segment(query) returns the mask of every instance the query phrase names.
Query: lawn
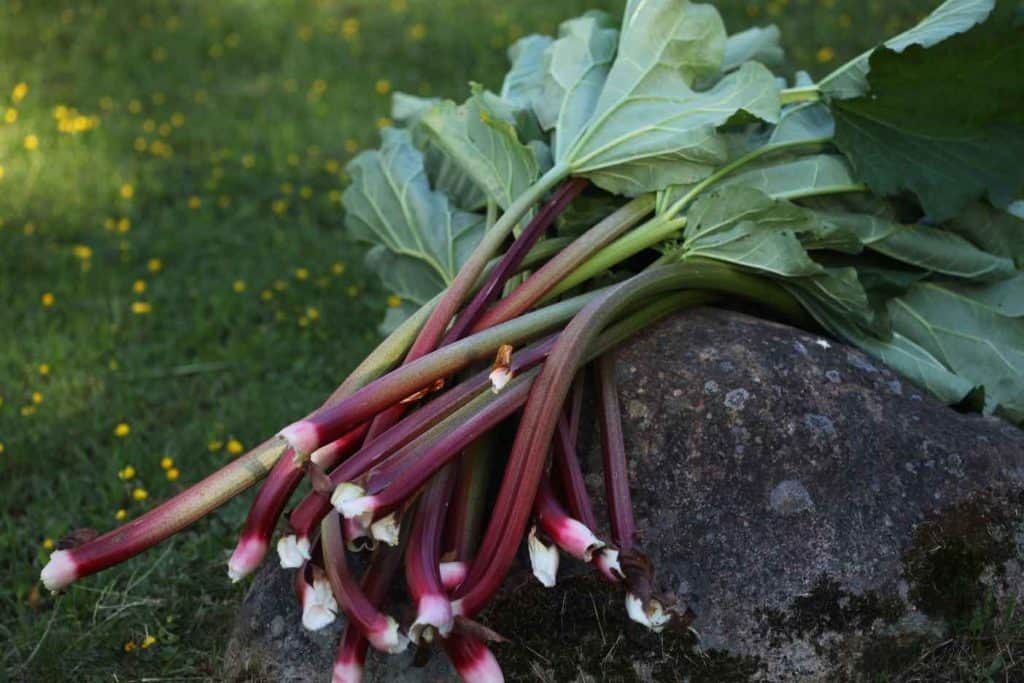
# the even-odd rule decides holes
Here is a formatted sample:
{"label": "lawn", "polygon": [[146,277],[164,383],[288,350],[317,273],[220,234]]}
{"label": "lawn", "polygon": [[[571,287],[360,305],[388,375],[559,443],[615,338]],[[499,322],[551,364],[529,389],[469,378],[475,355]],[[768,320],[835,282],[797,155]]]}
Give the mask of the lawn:
{"label": "lawn", "polygon": [[[345,239],[340,200],[346,160],[375,143],[394,90],[460,98],[471,79],[496,88],[505,67],[504,49],[524,33],[554,30],[559,20],[594,6],[620,11],[612,0],[480,3],[467,0],[136,0],[3,0],[0,4],[0,328],[6,332],[0,351],[0,565],[5,582],[0,595],[0,668],[9,679],[48,680],[213,677],[233,611],[246,586],[229,584],[224,567],[247,503],[239,500],[154,551],[52,597],[36,583],[39,570],[57,540],[75,528],[106,529],[168,497],[316,404],[377,341],[376,324],[395,299],[361,267],[362,248]],[[720,3],[730,28],[775,21],[801,44],[790,53],[794,64],[820,74],[934,6],[928,0],[774,0]]]}

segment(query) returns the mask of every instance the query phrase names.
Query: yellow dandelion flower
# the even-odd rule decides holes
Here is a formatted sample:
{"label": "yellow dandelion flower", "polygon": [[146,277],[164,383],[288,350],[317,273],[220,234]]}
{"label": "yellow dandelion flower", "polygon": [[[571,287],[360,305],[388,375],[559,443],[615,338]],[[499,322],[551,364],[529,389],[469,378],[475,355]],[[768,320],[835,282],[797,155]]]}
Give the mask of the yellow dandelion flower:
{"label": "yellow dandelion flower", "polygon": [[119,191],[122,198],[127,200],[132,198],[134,194],[134,187],[130,184],[126,183],[122,184]]}
{"label": "yellow dandelion flower", "polygon": [[118,471],[118,477],[123,480],[129,480],[133,479],[136,473],[135,469],[132,465],[128,465]]}
{"label": "yellow dandelion flower", "polygon": [[305,200],[312,198],[313,194],[313,189],[308,186],[303,186],[300,190],[300,197]]}
{"label": "yellow dandelion flower", "polygon": [[162,137],[167,137],[171,134],[172,130],[171,124],[165,122],[160,125],[158,129],[159,135]]}
{"label": "yellow dandelion flower", "polygon": [[336,204],[340,204],[342,200],[342,193],[338,190],[332,190],[328,192],[328,198],[331,203]]}
{"label": "yellow dandelion flower", "polygon": [[344,20],[341,27],[342,35],[346,38],[354,38],[359,34],[360,26],[360,21],[355,18],[349,18]]}
{"label": "yellow dandelion flower", "polygon": [[151,55],[152,60],[157,63],[162,63],[166,61],[167,57],[167,50],[162,47],[157,47],[152,50]]}
{"label": "yellow dandelion flower", "polygon": [[158,272],[162,269],[163,265],[161,259],[157,258],[151,258],[148,262],[147,267],[150,272]]}
{"label": "yellow dandelion flower", "polygon": [[307,26],[303,26],[298,29],[297,34],[300,40],[304,42],[308,42],[312,39],[313,35],[313,31],[311,27]]}
{"label": "yellow dandelion flower", "polygon": [[133,149],[138,152],[144,152],[148,147],[148,142],[146,138],[141,136],[135,138],[133,142]]}
{"label": "yellow dandelion flower", "polygon": [[134,651],[138,645],[133,641],[129,641],[124,644],[123,649],[126,653],[130,653]]}
{"label": "yellow dandelion flower", "polygon": [[296,269],[294,274],[296,279],[303,281],[309,278],[309,270],[303,267],[301,267]]}
{"label": "yellow dandelion flower", "polygon": [[209,56],[214,59],[220,59],[224,54],[224,47],[219,43],[213,43],[208,50]]}
{"label": "yellow dandelion flower", "polygon": [[123,234],[129,231],[131,227],[131,223],[130,219],[126,217],[121,217],[117,222],[117,231]]}
{"label": "yellow dandelion flower", "polygon": [[24,82],[20,82],[13,87],[11,98],[15,103],[20,102],[27,94],[29,89],[27,84]]}
{"label": "yellow dandelion flower", "polygon": [[402,299],[398,296],[393,294],[388,297],[387,302],[388,307],[392,308],[396,308],[402,305]]}
{"label": "yellow dandelion flower", "polygon": [[231,48],[235,48],[239,46],[241,41],[241,36],[237,33],[231,33],[225,37],[224,41],[227,46]]}
{"label": "yellow dandelion flower", "polygon": [[265,289],[261,291],[260,296],[261,300],[266,301],[270,301],[273,297],[273,293],[270,289]]}
{"label": "yellow dandelion flower", "polygon": [[0,454],[3,454],[5,450],[4,444],[1,441],[0,443]]}
{"label": "yellow dandelion flower", "polygon": [[286,195],[290,195],[294,192],[294,188],[292,183],[286,181],[279,186],[280,191]]}
{"label": "yellow dandelion flower", "polygon": [[128,424],[124,422],[117,424],[113,432],[115,436],[119,438],[123,438],[129,435],[131,430]]}
{"label": "yellow dandelion flower", "polygon": [[23,144],[25,149],[29,151],[34,151],[38,148],[39,142],[38,137],[33,134],[28,134],[24,139]]}
{"label": "yellow dandelion flower", "polygon": [[277,291],[285,291],[288,287],[288,283],[283,280],[279,279],[274,281],[273,286]]}
{"label": "yellow dandelion flower", "polygon": [[228,441],[227,445],[227,449],[229,453],[235,455],[240,454],[245,451],[243,444],[238,440],[233,438]]}
{"label": "yellow dandelion flower", "polygon": [[114,516],[116,520],[120,521],[124,520],[127,516],[127,511],[123,508],[121,508],[116,511]]}
{"label": "yellow dandelion flower", "polygon": [[346,269],[346,263],[340,262],[335,262],[332,266],[332,273],[339,276],[344,274]]}
{"label": "yellow dandelion flower", "polygon": [[[0,167],[0,180],[4,179],[3,178],[5,173],[4,168],[1,164]],[[0,224],[1,227],[3,225],[1,224]]]}
{"label": "yellow dandelion flower", "polygon": [[52,538],[45,538],[42,543],[42,545],[45,549],[50,550],[54,549],[55,543]]}
{"label": "yellow dandelion flower", "polygon": [[33,391],[31,395],[31,399],[32,403],[37,405],[42,403],[44,400],[43,394],[37,391]]}
{"label": "yellow dandelion flower", "polygon": [[318,320],[320,315],[318,309],[314,307],[308,307],[306,310],[306,317],[313,321]]}
{"label": "yellow dandelion flower", "polygon": [[246,284],[244,280],[236,280],[232,285],[233,291],[237,293],[241,293],[245,292],[246,288]]}
{"label": "yellow dandelion flower", "polygon": [[160,461],[160,467],[165,470],[167,470],[173,467],[174,463],[173,459],[168,456],[164,456]]}
{"label": "yellow dandelion flower", "polygon": [[180,476],[180,471],[176,468],[172,467],[167,470],[165,475],[168,481],[176,481]]}
{"label": "yellow dandelion flower", "polygon": [[834,49],[825,45],[817,51],[816,58],[819,63],[826,63],[830,62],[834,59],[835,55]]}
{"label": "yellow dandelion flower", "polygon": [[389,80],[385,79],[378,79],[375,84],[375,91],[379,94],[384,95],[388,94],[391,90],[391,84]]}
{"label": "yellow dandelion flower", "polygon": [[91,247],[84,245],[76,245],[72,248],[72,252],[75,257],[82,260],[86,260],[91,259],[93,253]]}
{"label": "yellow dandelion flower", "polygon": [[325,163],[324,167],[327,172],[331,174],[337,173],[340,169],[340,162],[335,159],[328,159]]}
{"label": "yellow dandelion flower", "polygon": [[137,294],[145,293],[147,287],[147,283],[143,280],[139,279],[135,280],[132,286],[132,291]]}
{"label": "yellow dandelion flower", "polygon": [[345,140],[344,146],[345,150],[350,154],[356,153],[359,149],[359,143],[354,139],[349,138]]}
{"label": "yellow dandelion flower", "polygon": [[309,319],[304,316],[302,316],[298,318],[297,322],[299,326],[303,328],[308,327],[309,323]]}
{"label": "yellow dandelion flower", "polygon": [[32,235],[36,232],[36,228],[35,223],[29,222],[24,224],[23,231],[25,235]]}
{"label": "yellow dandelion flower", "polygon": [[18,117],[18,110],[13,107],[8,107],[5,112],[4,117],[5,123],[9,124],[13,124],[17,121]]}
{"label": "yellow dandelion flower", "polygon": [[157,642],[157,638],[152,635],[146,635],[141,645],[142,649],[147,649]]}
{"label": "yellow dandelion flower", "polygon": [[208,443],[208,450],[212,452],[217,452],[223,448],[223,442],[219,440],[213,440]]}
{"label": "yellow dandelion flower", "polygon": [[201,206],[201,199],[197,196],[190,196],[187,203],[189,208],[193,210],[198,210]]}
{"label": "yellow dandelion flower", "polygon": [[26,417],[36,414],[36,406],[32,405],[26,405],[21,407],[20,412],[21,416]]}
{"label": "yellow dandelion flower", "polygon": [[392,120],[388,117],[381,117],[376,120],[376,126],[380,129],[386,128],[392,126]]}
{"label": "yellow dandelion flower", "polygon": [[142,301],[136,301],[131,303],[131,310],[133,314],[139,315],[143,315],[148,314],[152,312],[152,307],[150,303]]}
{"label": "yellow dandelion flower", "polygon": [[115,104],[113,99],[109,96],[102,96],[99,100],[99,105],[102,110],[107,111],[111,111],[114,107]]}
{"label": "yellow dandelion flower", "polygon": [[273,201],[271,205],[272,212],[278,215],[281,215],[287,212],[288,208],[288,202],[284,200],[279,199]]}
{"label": "yellow dandelion flower", "polygon": [[354,298],[358,296],[360,292],[359,288],[357,286],[353,285],[347,288],[346,293],[350,298]]}
{"label": "yellow dandelion flower", "polygon": [[148,498],[148,492],[145,488],[138,487],[132,490],[132,498],[137,501],[142,501]]}
{"label": "yellow dandelion flower", "polygon": [[47,363],[41,363],[37,368],[40,375],[45,376],[49,375],[51,371],[51,366]]}
{"label": "yellow dandelion flower", "polygon": [[142,112],[142,106],[141,102],[137,99],[131,99],[128,104],[128,109],[130,113],[136,115]]}
{"label": "yellow dandelion flower", "polygon": [[426,37],[427,29],[423,23],[416,23],[410,27],[408,33],[410,38],[414,41],[421,41]]}
{"label": "yellow dandelion flower", "polygon": [[286,160],[289,165],[294,166],[298,166],[300,162],[300,158],[298,154],[294,153],[287,154]]}
{"label": "yellow dandelion flower", "polygon": [[244,154],[241,159],[242,166],[247,169],[254,167],[255,163],[255,159],[254,155],[250,154]]}
{"label": "yellow dandelion flower", "polygon": [[396,13],[402,13],[406,11],[408,7],[407,0],[391,0],[390,5],[391,10]]}
{"label": "yellow dandelion flower", "polygon": [[194,101],[198,104],[204,104],[208,98],[208,94],[206,90],[202,89],[198,89],[193,93],[193,97]]}
{"label": "yellow dandelion flower", "polygon": [[148,119],[143,122],[142,127],[145,132],[150,133],[154,132],[156,129],[156,122],[152,119]]}
{"label": "yellow dandelion flower", "polygon": [[43,306],[48,308],[53,306],[55,299],[54,295],[49,292],[45,292],[41,297],[41,302]]}

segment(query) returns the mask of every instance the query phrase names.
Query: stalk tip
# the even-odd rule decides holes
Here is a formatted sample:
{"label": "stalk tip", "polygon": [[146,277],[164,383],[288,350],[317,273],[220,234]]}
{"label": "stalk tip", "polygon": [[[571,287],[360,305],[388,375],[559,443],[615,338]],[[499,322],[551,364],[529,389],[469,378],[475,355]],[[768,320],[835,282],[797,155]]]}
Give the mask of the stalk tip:
{"label": "stalk tip", "polygon": [[619,582],[625,577],[619,561],[619,550],[606,546],[594,555],[593,562],[598,571],[610,582]]}
{"label": "stalk tip", "polygon": [[314,424],[306,420],[301,420],[282,429],[278,435],[285,440],[295,453],[295,460],[299,462],[303,461],[320,446],[319,441],[318,430]]}
{"label": "stalk tip", "polygon": [[664,609],[661,603],[656,598],[650,598],[645,602],[633,593],[626,593],[626,608],[628,616],[634,621],[647,627],[655,633],[660,632],[670,620],[670,616]]}
{"label": "stalk tip", "polygon": [[338,606],[328,581],[322,574],[314,578],[312,586],[307,586],[303,594],[302,607],[302,623],[304,628],[311,631],[319,630],[333,622],[336,617]]}
{"label": "stalk tip", "polygon": [[536,535],[536,527],[532,527],[528,537],[528,550],[533,573],[543,586],[551,588],[556,585],[556,579],[559,562],[559,555],[557,546],[553,545],[549,546],[543,543]]}
{"label": "stalk tip", "polygon": [[454,621],[451,604],[446,596],[438,594],[428,594],[420,597],[417,603],[417,612],[415,620],[409,629],[409,638],[414,643],[433,642],[434,631],[445,638],[450,634],[453,627]]}
{"label": "stalk tip", "polygon": [[254,571],[262,561],[267,549],[267,543],[260,538],[251,536],[240,540],[228,562],[228,576],[234,584]]}
{"label": "stalk tip", "polygon": [[409,639],[399,631],[398,622],[393,618],[387,615],[385,627],[365,633],[367,639],[375,649],[391,654],[397,654],[402,652],[408,647]]}
{"label": "stalk tip", "polygon": [[393,512],[374,522],[370,526],[370,533],[373,539],[385,543],[390,546],[394,547],[399,544],[399,535],[400,525],[396,513]]}
{"label": "stalk tip", "polygon": [[73,582],[77,577],[77,567],[69,551],[59,550],[51,554],[50,559],[41,572],[40,577],[45,587],[52,592],[57,592]]}
{"label": "stalk tip", "polygon": [[289,534],[280,538],[276,547],[280,562],[282,568],[300,568],[304,562],[311,559],[309,538],[299,537],[293,534]]}
{"label": "stalk tip", "polygon": [[332,683],[360,683],[363,679],[363,665],[359,662],[354,660],[352,661],[343,661],[335,662],[332,672]]}
{"label": "stalk tip", "polygon": [[446,562],[441,562],[439,566],[439,572],[443,588],[449,591],[455,589],[465,580],[468,570],[466,563],[461,561],[450,561]]}

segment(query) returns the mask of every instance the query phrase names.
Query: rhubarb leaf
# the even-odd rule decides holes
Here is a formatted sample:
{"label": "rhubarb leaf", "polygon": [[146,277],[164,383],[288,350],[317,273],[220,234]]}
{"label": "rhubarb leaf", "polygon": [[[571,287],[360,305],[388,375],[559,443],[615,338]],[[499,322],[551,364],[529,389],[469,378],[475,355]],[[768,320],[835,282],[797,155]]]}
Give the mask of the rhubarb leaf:
{"label": "rhubarb leaf", "polygon": [[932,220],[941,221],[955,217],[974,201],[985,197],[997,206],[1005,206],[1017,198],[1024,181],[1024,80],[1019,72],[1024,61],[1024,22],[1015,22],[1000,10],[989,22],[926,48],[914,43],[900,53],[888,48],[877,50],[870,56],[869,94],[855,99],[833,100],[830,104],[836,120],[835,144],[850,159],[857,176],[882,196],[912,191]]}
{"label": "rhubarb leaf", "polygon": [[545,130],[558,129],[553,149],[555,159],[561,161],[567,149],[563,141],[573,142],[591,116],[596,105],[616,51],[618,35],[610,16],[603,12],[591,11],[580,17],[565,21],[560,26],[559,37],[544,54],[545,65],[543,81],[533,100],[534,108],[541,125]]}
{"label": "rhubarb leaf", "polygon": [[581,173],[606,190],[620,194],[632,195],[702,179],[727,159],[727,145],[714,130],[740,111],[772,123],[779,118],[779,87],[770,71],[757,62],[747,62],[706,91],[693,90],[695,80],[719,74],[725,47],[725,33],[719,15],[710,5],[692,4],[684,0],[647,0],[628,4],[616,57],[590,120],[571,142],[565,137],[558,145],[567,150],[562,157],[577,175]]}
{"label": "rhubarb leaf", "polygon": [[913,286],[905,295],[891,301],[889,307],[894,329],[921,346],[960,376],[985,388],[986,411],[1005,415],[1016,421],[1024,420],[1024,319],[1000,315],[985,301],[976,299],[962,289],[956,290],[942,283],[924,282]]}
{"label": "rhubarb leaf", "polygon": [[965,211],[948,222],[943,227],[969,240],[987,251],[1013,260],[1018,268],[1024,269],[1024,218],[996,209],[985,203],[979,202],[968,207]]}
{"label": "rhubarb leaf", "polygon": [[521,109],[531,109],[533,100],[543,84],[544,72],[544,54],[553,41],[549,36],[535,34],[519,39],[508,49],[508,56],[512,66],[504,79],[500,95],[504,100]]}
{"label": "rhubarb leaf", "polygon": [[745,61],[757,61],[771,68],[780,67],[786,58],[780,43],[780,32],[777,26],[773,25],[763,27],[752,27],[744,31],[728,36],[725,46],[725,50],[722,67],[722,72],[728,72],[740,67]]}
{"label": "rhubarb leaf", "polygon": [[[912,45],[930,47],[952,36],[968,30],[987,19],[995,5],[995,0],[947,0],[917,25],[885,42],[884,47],[896,52],[902,52]],[[869,61],[874,51],[868,51],[843,65],[823,79],[819,84],[820,91],[834,98],[849,98],[864,95],[868,90],[867,76],[870,68]]]}
{"label": "rhubarb leaf", "polygon": [[766,194],[783,198],[796,198],[805,196],[822,195],[855,188],[859,185],[854,178],[847,162],[839,155],[820,154],[772,164],[733,174],[722,181],[721,186],[743,186],[755,188]]}
{"label": "rhubarb leaf", "polygon": [[522,144],[517,136],[515,114],[512,107],[496,96],[477,87],[468,100],[460,106],[446,100],[423,114],[421,121],[434,143],[484,190],[489,198],[502,208],[506,208],[536,180],[539,170],[538,162],[530,146]]}
{"label": "rhubarb leaf", "polygon": [[481,216],[454,208],[445,194],[431,189],[426,173],[423,154],[413,145],[409,131],[388,128],[382,132],[383,143],[380,149],[361,153],[347,165],[352,181],[342,196],[346,211],[346,227],[353,238],[375,246],[367,254],[367,265],[402,299],[420,304],[425,303],[452,280],[469,253],[482,237],[485,228]]}
{"label": "rhubarb leaf", "polygon": [[839,229],[855,234],[863,245],[880,254],[922,270],[965,279],[982,281],[1003,279],[1015,274],[1012,260],[991,254],[976,247],[964,238],[945,230],[925,225],[910,225],[893,222],[879,216],[857,213],[819,213],[824,222]]}

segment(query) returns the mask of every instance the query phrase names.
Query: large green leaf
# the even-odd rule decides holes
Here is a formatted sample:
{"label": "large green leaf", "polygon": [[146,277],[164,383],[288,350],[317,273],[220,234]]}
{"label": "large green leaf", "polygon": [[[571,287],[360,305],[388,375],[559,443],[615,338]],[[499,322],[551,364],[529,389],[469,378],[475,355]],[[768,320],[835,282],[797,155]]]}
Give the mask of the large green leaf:
{"label": "large green leaf", "polygon": [[954,292],[971,299],[979,305],[989,309],[994,313],[1004,316],[1017,318],[1024,317],[1024,272],[1017,272],[1013,277],[995,282],[982,284],[972,283],[946,283],[945,287]]}
{"label": "large green leaf", "polygon": [[755,188],[766,194],[778,197],[793,198],[833,192],[854,187],[857,185],[847,162],[840,155],[818,154],[772,164],[733,174],[721,182],[722,186],[743,186]]}
{"label": "large green leaf", "polygon": [[422,116],[442,100],[435,98],[426,98],[395,91],[392,97],[391,118],[409,129],[414,144],[423,151],[425,158],[425,167],[432,187],[447,194],[457,207],[470,211],[478,210],[485,205],[487,198],[482,188],[433,142],[419,123]]}
{"label": "large green leaf", "polygon": [[615,59],[589,122],[571,143],[566,137],[561,144],[569,145],[563,157],[575,173],[589,176],[596,184],[612,192],[632,195],[702,179],[727,158],[726,144],[714,130],[740,111],[771,122],[779,119],[779,87],[770,71],[757,62],[747,62],[706,91],[694,91],[694,81],[720,72],[725,45],[725,33],[719,15],[712,7],[681,0],[646,0],[628,4]]}
{"label": "large green leaf", "polygon": [[593,113],[616,51],[618,35],[610,16],[603,12],[591,11],[580,17],[565,21],[560,25],[559,37],[545,53],[545,68],[542,86],[534,98],[534,108],[542,127],[546,130],[556,129],[554,158],[561,162],[567,147],[564,141],[573,142]]}
{"label": "large green leaf", "polygon": [[500,96],[513,105],[521,109],[531,109],[533,100],[543,84],[544,72],[544,53],[552,43],[552,37],[534,34],[522,38],[514,43],[508,50],[508,56],[512,66],[504,79]]}
{"label": "large green leaf", "polygon": [[1024,23],[1015,23],[1000,10],[986,23],[926,48],[916,43],[899,52],[884,47],[870,56],[869,95],[847,100],[832,100],[830,105],[836,120],[835,143],[852,162],[856,175],[878,194],[891,195],[912,191],[931,218],[941,221],[954,217],[975,200],[986,197],[998,206],[1007,206],[1024,187],[1024,83],[1020,70],[1024,62]]}
{"label": "large green leaf", "polygon": [[942,283],[924,282],[912,287],[905,295],[890,302],[890,312],[894,329],[921,346],[960,376],[985,388],[986,410],[999,412],[1016,420],[1024,419],[1024,319],[1000,315],[988,303],[975,299],[963,290],[957,291]]}
{"label": "large green leaf", "polygon": [[724,72],[732,71],[748,61],[757,61],[771,68],[781,67],[786,57],[780,43],[780,32],[777,26],[773,25],[763,27],[753,27],[738,33],[729,35],[726,42],[722,68]]}
{"label": "large green leaf", "polygon": [[[885,47],[896,52],[901,52],[913,45],[929,47],[957,34],[961,33],[986,20],[994,7],[996,0],[947,0],[917,25],[885,42]],[[870,67],[869,61],[873,51],[868,51],[843,65],[823,79],[819,84],[820,89],[830,97],[847,98],[864,95],[868,91],[867,77]]]}
{"label": "large green leaf", "polygon": [[475,87],[474,92],[464,104],[456,105],[448,100],[423,113],[421,121],[434,143],[484,190],[489,198],[505,209],[537,179],[540,170],[532,148],[520,142],[516,132],[514,110],[499,97]]}
{"label": "large green leaf", "polygon": [[1018,268],[1024,269],[1024,219],[1008,212],[1001,211],[983,202],[979,202],[969,206],[965,211],[948,222],[944,227],[969,240],[987,251],[1013,260]]}
{"label": "large green leaf", "polygon": [[844,326],[855,327],[881,337],[889,337],[888,319],[873,307],[867,293],[859,280],[856,269],[851,267],[833,268],[822,268],[820,273],[807,277],[784,279],[780,282],[824,328],[842,338],[841,331]]}
{"label": "large green leaf", "polygon": [[776,200],[754,189],[743,187],[727,188],[704,195],[695,202],[687,214],[687,223],[683,235],[683,257],[703,257],[727,262],[769,274],[785,277],[797,277],[817,274],[823,272],[821,267],[810,259],[797,236],[799,232],[812,227],[815,221],[811,213],[787,202]]}
{"label": "large green leaf", "polygon": [[346,212],[346,227],[353,238],[374,245],[368,254],[368,264],[393,291],[405,299],[419,303],[425,302],[448,284],[483,235],[484,224],[480,216],[453,208],[445,194],[431,189],[425,170],[423,154],[413,145],[409,131],[385,128],[381,149],[360,153],[346,167],[353,181],[342,196]]}
{"label": "large green leaf", "polygon": [[824,222],[837,228],[855,234],[863,245],[880,254],[922,270],[970,280],[998,280],[1011,276],[1014,272],[1013,262],[1008,259],[982,251],[965,239],[948,231],[921,224],[910,225],[897,223],[880,216],[858,213],[819,213]]}

